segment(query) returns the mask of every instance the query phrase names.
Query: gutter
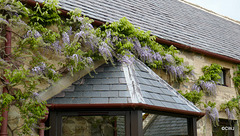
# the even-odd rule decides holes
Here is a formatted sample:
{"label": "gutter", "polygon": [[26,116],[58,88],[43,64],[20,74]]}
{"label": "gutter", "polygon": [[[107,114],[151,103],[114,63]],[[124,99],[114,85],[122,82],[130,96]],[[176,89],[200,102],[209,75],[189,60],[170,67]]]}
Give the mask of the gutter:
{"label": "gutter", "polygon": [[[11,49],[11,28],[8,26],[6,26],[6,33],[5,37],[7,40],[5,43],[5,50],[4,59],[7,63],[8,62],[10,61]],[[7,130],[8,120],[8,107],[3,108],[5,109],[1,109],[5,112],[2,113],[3,121],[1,122],[2,124],[0,134],[0,136],[8,136]],[[8,93],[8,89],[7,87],[3,87],[3,93]],[[6,84],[10,83],[9,82],[9,81],[5,79]]]}
{"label": "gutter", "polygon": [[205,113],[201,112],[188,111],[184,110],[175,109],[164,107],[157,106],[140,103],[120,103],[112,104],[106,103],[108,104],[48,104],[48,108],[52,110],[59,109],[65,109],[63,110],[70,109],[82,109],[80,110],[87,109],[94,109],[99,110],[108,109],[106,110],[115,109],[113,110],[119,109],[123,110],[124,109],[130,109],[135,110],[137,109],[149,111],[162,112],[168,114],[176,114],[180,115],[197,117],[199,119],[205,115]]}
{"label": "gutter", "polygon": [[[180,49],[193,52],[202,54],[207,56],[216,58],[222,60],[234,63],[240,64],[240,60],[229,57],[215,53],[213,53],[208,51],[193,47],[182,44],[172,41],[167,40],[160,38],[157,37],[156,40],[159,44],[164,44],[169,46],[172,45]],[[30,6],[35,7],[35,6],[37,2],[33,0],[21,0],[21,2]],[[106,23],[106,22],[101,21],[94,19],[93,18],[94,22],[92,24],[97,27],[98,27]],[[61,10],[61,15],[65,16],[65,17],[69,15],[67,14],[69,11],[63,9],[59,9],[60,12]],[[42,6],[42,3],[39,3],[40,6]]]}

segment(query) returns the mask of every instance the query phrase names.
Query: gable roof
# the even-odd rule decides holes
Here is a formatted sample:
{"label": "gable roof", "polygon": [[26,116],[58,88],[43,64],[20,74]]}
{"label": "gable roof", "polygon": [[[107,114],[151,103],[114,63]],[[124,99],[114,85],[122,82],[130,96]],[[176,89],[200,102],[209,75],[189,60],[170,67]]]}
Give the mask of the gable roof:
{"label": "gable roof", "polygon": [[111,0],[107,1],[97,0],[60,0],[60,5],[63,9],[68,10],[72,10],[76,8],[82,9],[82,14],[94,19],[106,22],[111,22],[116,21],[123,17],[127,17],[131,23],[145,31],[152,31],[152,34],[160,38],[167,40],[176,42],[181,44],[200,49],[225,56],[235,59],[240,60],[240,25],[231,21],[225,19],[194,7],[188,4],[181,2],[177,0],[153,0],[143,1]]}
{"label": "gable roof", "polygon": [[96,69],[97,73],[92,72],[91,75],[86,75],[81,79],[74,83],[68,88],[64,90],[59,94],[48,100],[48,104],[110,104],[123,103],[127,104],[134,103],[139,103],[154,106],[193,112],[198,113],[202,113],[197,107],[187,100],[182,96],[173,88],[167,83],[157,75],[147,66],[141,62],[137,60],[133,65],[126,65],[118,63],[114,66],[111,64],[105,64]]}

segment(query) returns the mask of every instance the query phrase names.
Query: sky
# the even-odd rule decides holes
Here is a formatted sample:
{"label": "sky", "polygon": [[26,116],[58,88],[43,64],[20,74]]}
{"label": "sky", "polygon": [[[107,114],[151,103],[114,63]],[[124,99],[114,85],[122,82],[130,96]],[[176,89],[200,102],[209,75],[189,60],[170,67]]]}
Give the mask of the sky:
{"label": "sky", "polygon": [[240,0],[185,0],[187,1],[195,4],[205,8],[213,11],[221,15],[223,15],[239,21],[240,21]]}

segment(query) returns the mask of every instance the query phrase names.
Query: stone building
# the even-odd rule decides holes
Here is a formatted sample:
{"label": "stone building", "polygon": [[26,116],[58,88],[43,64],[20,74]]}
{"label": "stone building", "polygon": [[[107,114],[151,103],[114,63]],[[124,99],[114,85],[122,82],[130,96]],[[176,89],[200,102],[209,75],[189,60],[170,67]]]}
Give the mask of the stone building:
{"label": "stone building", "polygon": [[[217,85],[217,92],[216,96],[204,96],[202,101],[205,102],[211,101],[216,102],[216,106],[219,112],[220,124],[227,123],[224,125],[229,127],[227,114],[223,111],[220,111],[220,104],[230,100],[238,95],[238,93],[235,89],[232,79],[233,73],[236,69],[236,65],[240,63],[240,50],[239,46],[240,42],[240,26],[239,22],[235,21],[199,7],[180,0],[162,0],[154,1],[156,0],[144,1],[99,1],[93,0],[83,1],[79,0],[75,1],[72,0],[60,1],[60,5],[63,9],[68,11],[77,8],[82,9],[82,14],[94,19],[96,24],[100,24],[96,22],[111,22],[116,21],[125,16],[131,23],[145,31],[151,31],[153,35],[158,36],[157,41],[162,44],[167,45],[173,45],[182,51],[181,52],[180,56],[183,57],[186,63],[195,67],[195,72],[197,73],[197,77],[202,75],[201,67],[215,63],[221,65],[225,71],[223,76],[224,84],[222,85]],[[216,129],[212,124],[208,116],[205,116],[197,122],[197,132],[199,136],[207,136],[216,135],[215,130]],[[234,130],[218,130],[223,131],[224,135],[238,135],[238,122],[237,117],[235,117],[234,126]],[[176,84],[178,83],[171,84],[175,89],[182,90],[191,90],[192,83],[191,80],[188,84],[182,85]],[[169,78],[159,71],[154,71],[167,82]],[[205,108],[202,106],[198,107],[205,113]],[[147,94],[143,93],[143,97],[147,97]],[[58,101],[59,99],[54,98],[53,100]],[[121,99],[114,99],[115,102]],[[97,100],[102,101],[102,98]]]}
{"label": "stone building", "polygon": [[[51,125],[51,128],[44,133],[47,135],[76,135],[80,132],[84,135],[144,135],[148,136],[171,135],[185,135],[214,136],[223,133],[222,135],[235,136],[239,136],[238,118],[236,115],[230,126],[227,115],[224,111],[220,111],[220,104],[230,100],[238,95],[232,80],[233,74],[237,66],[240,62],[240,26],[239,22],[216,14],[181,0],[164,0],[134,1],[118,0],[111,1],[89,0],[59,0],[61,8],[66,11],[74,10],[76,8],[82,9],[82,14],[95,20],[94,25],[98,26],[106,22],[111,22],[116,21],[125,16],[131,23],[145,31],[151,31],[153,35],[157,36],[157,42],[166,45],[173,45],[181,50],[180,57],[184,58],[187,65],[193,65],[197,74],[196,79],[203,74],[201,70],[204,66],[214,63],[221,65],[225,71],[222,79],[224,80],[222,85],[217,85],[216,96],[204,96],[202,102],[206,103],[210,101],[216,102],[216,106],[219,112],[219,121],[220,127],[231,127],[231,130],[223,129],[213,126],[208,116],[203,116],[206,109],[202,106],[197,107],[180,95],[176,90],[191,90],[194,80],[193,78],[188,84],[170,83],[167,75],[161,71],[148,69],[148,67],[137,60],[134,66],[126,66],[119,63],[114,67],[101,61],[95,62],[95,69],[99,74],[92,73],[93,78],[86,74],[93,71],[89,69],[79,72],[72,77],[70,75],[62,78],[57,85],[50,87],[48,91],[40,94],[39,99],[46,100],[51,105],[49,118],[46,122],[46,126]],[[142,122],[143,115],[148,115]]]}

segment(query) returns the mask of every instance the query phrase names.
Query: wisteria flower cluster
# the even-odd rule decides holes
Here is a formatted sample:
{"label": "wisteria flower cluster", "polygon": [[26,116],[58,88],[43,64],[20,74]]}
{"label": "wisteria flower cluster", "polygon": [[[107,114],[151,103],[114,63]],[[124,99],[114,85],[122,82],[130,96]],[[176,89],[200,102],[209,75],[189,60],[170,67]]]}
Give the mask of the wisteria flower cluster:
{"label": "wisteria flower cluster", "polygon": [[192,90],[196,90],[198,92],[202,90],[205,92],[206,92],[211,95],[216,95],[216,86],[219,78],[220,79],[221,77],[219,75],[222,70],[222,67],[220,65],[216,64],[211,64],[211,66],[204,66],[202,69],[202,70],[204,74],[205,75],[200,76],[198,80],[196,81],[192,87]]}
{"label": "wisteria flower cluster", "polygon": [[187,79],[193,73],[191,68],[183,65],[183,60],[175,55],[178,52],[175,47],[172,46],[166,49],[155,41],[155,37],[151,36],[149,32],[145,32],[138,29],[133,26],[126,18],[121,18],[118,22],[114,22],[110,24],[104,25],[97,30],[97,34],[99,38],[100,36],[103,42],[104,40],[104,44],[100,42],[101,44],[97,46],[101,55],[102,56],[112,58],[113,55],[118,61],[129,64],[129,65],[133,64],[135,59],[139,59],[145,63],[149,66],[154,68],[158,68],[166,70],[168,74],[170,74],[173,81],[183,81]]}
{"label": "wisteria flower cluster", "polygon": [[192,86],[192,90],[197,90],[195,91],[200,92],[202,90],[210,94],[216,95],[216,82],[214,81],[205,81],[201,80],[197,83],[196,83]]}
{"label": "wisteria flower cluster", "polygon": [[31,70],[32,73],[38,75],[42,75],[49,78],[50,79],[54,81],[56,81],[59,77],[60,75],[53,69],[49,67],[43,62],[42,62],[37,66],[33,67]]}
{"label": "wisteria flower cluster", "polygon": [[226,112],[227,115],[229,120],[234,120],[235,118],[235,116],[233,116],[237,113],[239,113],[239,101],[240,97],[238,96],[237,98],[233,98],[229,101],[221,104],[220,107],[221,110]]}
{"label": "wisteria flower cluster", "polygon": [[218,111],[216,107],[212,107],[208,106],[206,109],[206,113],[212,122],[214,126],[218,125],[219,119],[219,115]]}
{"label": "wisteria flower cluster", "polygon": [[231,112],[229,108],[226,108],[225,111],[228,116],[229,121],[230,120],[234,120],[235,119],[234,114],[236,113],[235,109],[232,109]]}

